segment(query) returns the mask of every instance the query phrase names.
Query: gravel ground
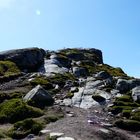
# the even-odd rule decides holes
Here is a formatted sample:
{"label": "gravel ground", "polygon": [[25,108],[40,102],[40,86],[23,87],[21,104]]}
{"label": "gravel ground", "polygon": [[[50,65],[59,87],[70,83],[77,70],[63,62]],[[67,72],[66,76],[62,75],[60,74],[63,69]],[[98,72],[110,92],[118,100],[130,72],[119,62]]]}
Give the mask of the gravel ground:
{"label": "gravel ground", "polygon": [[[62,119],[57,121],[58,122],[48,124],[45,129],[49,130],[52,132],[57,132],[64,133],[66,137],[67,136],[75,138],[77,140],[140,140],[139,138],[132,134],[127,132],[128,131],[121,130],[117,128],[111,127],[113,128],[106,128],[98,124],[89,124],[88,122],[88,118],[90,114],[101,117],[101,119],[104,123],[106,121],[102,119],[105,116],[101,116],[104,114],[97,113],[93,114],[94,111],[92,110],[92,114],[91,111],[91,110],[84,110],[79,108],[73,107],[75,108],[64,107],[66,108],[62,108],[66,111],[64,112],[69,112],[69,111],[74,113],[74,117],[70,117],[66,115],[67,116]],[[40,140],[45,140],[46,136],[42,136],[37,138]],[[109,131],[109,133],[105,133],[101,131],[100,130],[100,129],[104,129]]]}

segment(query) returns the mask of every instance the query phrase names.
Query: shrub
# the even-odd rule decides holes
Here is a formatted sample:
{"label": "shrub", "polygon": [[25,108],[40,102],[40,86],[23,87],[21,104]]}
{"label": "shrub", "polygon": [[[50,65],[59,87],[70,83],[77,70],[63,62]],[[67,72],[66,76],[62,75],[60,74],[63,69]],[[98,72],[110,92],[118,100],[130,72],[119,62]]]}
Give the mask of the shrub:
{"label": "shrub", "polygon": [[105,98],[99,95],[93,95],[92,97],[95,101],[100,102],[104,102],[105,100]]}
{"label": "shrub", "polygon": [[43,113],[40,109],[39,109],[32,107],[26,104],[26,103],[19,99],[11,99],[11,100],[3,102],[0,106],[0,123],[11,122],[9,123],[14,123],[21,120],[32,117],[38,117],[44,114]]}
{"label": "shrub", "polygon": [[44,125],[34,120],[30,119],[26,119],[22,121],[20,121],[14,124],[13,128],[10,129],[8,133],[10,134],[8,135],[15,139],[21,139],[25,137],[29,134],[35,134],[37,135],[40,131],[41,129],[42,131],[43,126]]}
{"label": "shrub", "polygon": [[131,120],[125,120],[119,119],[121,120],[117,120],[114,124],[118,127],[122,129],[128,130],[131,131],[140,131],[140,122],[139,121]]}

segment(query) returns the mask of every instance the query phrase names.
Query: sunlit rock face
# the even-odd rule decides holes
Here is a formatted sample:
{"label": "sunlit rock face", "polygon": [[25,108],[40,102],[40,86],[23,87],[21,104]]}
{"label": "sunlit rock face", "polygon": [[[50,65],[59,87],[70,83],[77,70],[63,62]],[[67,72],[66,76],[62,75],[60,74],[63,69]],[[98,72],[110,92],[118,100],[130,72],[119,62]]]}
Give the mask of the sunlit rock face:
{"label": "sunlit rock face", "polygon": [[37,71],[37,70],[42,63],[44,62],[45,52],[43,49],[35,48],[27,48],[23,49],[19,49],[13,50],[2,52],[0,54],[0,60],[6,60],[13,61],[21,70],[25,71],[29,71],[29,72],[33,71]]}

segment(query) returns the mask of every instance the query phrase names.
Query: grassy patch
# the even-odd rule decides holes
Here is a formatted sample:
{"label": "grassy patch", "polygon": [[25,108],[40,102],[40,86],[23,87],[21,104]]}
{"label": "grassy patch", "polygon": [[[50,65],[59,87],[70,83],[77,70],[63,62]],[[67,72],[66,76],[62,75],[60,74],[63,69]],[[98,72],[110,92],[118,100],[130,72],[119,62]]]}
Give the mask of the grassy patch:
{"label": "grassy patch", "polygon": [[23,98],[21,97],[25,94],[24,93],[18,92],[15,92],[11,93],[0,93],[0,103],[1,103],[6,100],[9,100],[15,98]]}
{"label": "grassy patch", "polygon": [[65,84],[67,80],[75,81],[75,79],[74,75],[73,75],[69,73],[64,73],[66,74],[55,74],[55,76],[49,78],[50,82],[56,84],[57,84],[61,87],[63,87]]}
{"label": "grassy patch", "polygon": [[140,107],[140,104],[134,102],[130,102],[120,101],[115,101],[114,104],[116,106],[127,106],[136,107]]}
{"label": "grassy patch", "polygon": [[75,60],[77,60],[76,57],[77,56],[81,56],[81,60],[91,60],[98,63],[102,63],[101,57],[102,57],[101,53],[97,52],[99,53],[90,50],[90,49],[75,48],[69,49],[71,48],[67,48],[67,49],[60,50],[60,53],[64,54],[64,55],[69,57],[70,55],[70,59],[71,58]]}
{"label": "grassy patch", "polygon": [[52,89],[53,88],[52,84],[48,81],[49,80],[44,77],[37,77],[31,81],[30,82],[32,86],[34,86],[41,85],[43,88],[48,89]]}
{"label": "grassy patch", "polygon": [[64,113],[62,109],[59,107],[49,107],[48,109],[47,107],[46,113],[43,117],[44,121],[44,123],[48,124],[48,123],[57,121],[58,120],[64,117]]}
{"label": "grassy patch", "polygon": [[119,119],[121,120],[117,120],[115,123],[116,126],[122,129],[128,130],[131,131],[140,131],[140,122],[139,121],[131,120],[125,120]]}
{"label": "grassy patch", "polygon": [[131,119],[135,120],[140,121],[140,109],[136,111],[131,113]]}
{"label": "grassy patch", "polygon": [[117,97],[116,100],[117,101],[130,102],[134,101],[133,100],[131,96],[129,95],[124,95],[120,97]]}
{"label": "grassy patch", "polygon": [[122,116],[127,118],[128,120],[130,118],[131,110],[126,110],[128,109],[122,111]]}
{"label": "grassy patch", "polygon": [[21,139],[25,137],[29,134],[36,134],[36,135],[38,134],[41,129],[42,131],[43,126],[44,125],[34,120],[30,119],[26,119],[22,121],[20,121],[14,124],[13,128],[10,130],[9,131],[9,136],[10,136],[15,139]]}
{"label": "grassy patch", "polygon": [[104,65],[98,65],[96,68],[97,71],[105,71],[109,73],[110,75],[115,76],[128,77],[121,68],[115,68],[106,64],[102,64]]}
{"label": "grassy patch", "polygon": [[4,103],[0,104],[0,123],[5,123],[7,122],[14,123],[21,120],[32,117],[38,117],[44,114],[43,113],[40,109],[39,109],[32,107],[26,104],[26,103],[19,99],[11,99],[11,100],[3,102]]}
{"label": "grassy patch", "polygon": [[0,76],[6,76],[7,77],[11,75],[18,74],[20,73],[20,71],[18,67],[17,68],[16,64],[10,61],[0,61]]}
{"label": "grassy patch", "polygon": [[128,106],[114,106],[110,108],[109,107],[109,111],[110,111],[115,115],[119,114],[120,113],[124,110],[130,110],[134,109],[134,107]]}
{"label": "grassy patch", "polygon": [[90,62],[86,63],[86,61],[85,61],[81,63],[81,67],[83,67],[87,68],[90,73],[93,74],[94,74],[101,71],[105,71],[109,73],[109,74],[113,76],[118,76],[116,77],[120,76],[126,78],[124,79],[129,79],[131,78],[126,75],[128,74],[125,74],[121,68],[115,68],[111,66],[106,64],[96,65],[92,62],[88,63]]}
{"label": "grassy patch", "polygon": [[74,93],[69,92],[67,93],[65,98],[70,98],[71,99],[74,95]]}

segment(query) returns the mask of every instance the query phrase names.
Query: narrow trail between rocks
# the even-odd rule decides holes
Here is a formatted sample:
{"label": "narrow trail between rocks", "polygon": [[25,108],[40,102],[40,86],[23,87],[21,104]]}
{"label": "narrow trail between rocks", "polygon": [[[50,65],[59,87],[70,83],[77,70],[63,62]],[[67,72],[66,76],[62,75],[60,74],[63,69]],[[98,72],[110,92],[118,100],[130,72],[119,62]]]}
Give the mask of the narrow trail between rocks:
{"label": "narrow trail between rocks", "polygon": [[[50,130],[50,132],[55,132],[64,133],[65,135],[66,136],[75,138],[75,140],[139,140],[136,136],[128,134],[128,133],[122,130],[123,131],[116,131],[116,129],[114,128],[109,128],[99,125],[101,124],[96,123],[92,124],[88,123],[88,119],[90,111],[91,110],[84,110],[79,108],[73,107],[71,108],[65,107],[65,111],[68,112],[73,112],[74,114],[73,118],[66,115],[66,117],[62,119],[57,121],[58,122],[48,124],[45,129],[48,130]],[[104,114],[99,114],[99,120],[100,122],[105,120],[107,118],[103,116],[102,115]],[[40,140],[45,140],[45,136],[43,136],[38,139]],[[96,116],[97,114],[92,112],[93,113],[91,114]]]}

